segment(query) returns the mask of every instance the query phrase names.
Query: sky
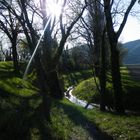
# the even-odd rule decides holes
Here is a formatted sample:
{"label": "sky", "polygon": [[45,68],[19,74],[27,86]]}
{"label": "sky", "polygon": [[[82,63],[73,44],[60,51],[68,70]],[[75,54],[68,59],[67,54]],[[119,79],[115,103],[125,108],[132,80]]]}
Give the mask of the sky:
{"label": "sky", "polygon": [[[123,43],[125,43],[131,41],[140,39],[140,3],[139,5],[137,1],[136,3],[132,9],[131,12],[132,12],[136,13],[132,15],[133,14],[129,14],[126,24],[120,37],[119,40],[120,41]],[[131,0],[125,0],[123,1],[127,3],[127,2]]]}
{"label": "sky", "polygon": [[124,43],[135,40],[140,39],[140,19],[139,19],[135,17],[129,16],[126,24],[121,35],[119,39],[122,43]]}

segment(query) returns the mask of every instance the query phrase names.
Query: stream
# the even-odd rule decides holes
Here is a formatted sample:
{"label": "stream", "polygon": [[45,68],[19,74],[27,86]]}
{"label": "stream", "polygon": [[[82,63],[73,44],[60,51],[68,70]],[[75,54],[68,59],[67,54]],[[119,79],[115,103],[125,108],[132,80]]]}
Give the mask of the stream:
{"label": "stream", "polygon": [[[84,107],[89,103],[85,102],[87,101],[81,100],[72,95],[72,92],[74,88],[72,85],[71,87],[69,87],[65,93],[63,94],[65,94],[65,98],[66,98],[73,103],[75,103],[77,105]],[[95,107],[93,105],[89,104],[87,107],[87,109],[92,109]]]}

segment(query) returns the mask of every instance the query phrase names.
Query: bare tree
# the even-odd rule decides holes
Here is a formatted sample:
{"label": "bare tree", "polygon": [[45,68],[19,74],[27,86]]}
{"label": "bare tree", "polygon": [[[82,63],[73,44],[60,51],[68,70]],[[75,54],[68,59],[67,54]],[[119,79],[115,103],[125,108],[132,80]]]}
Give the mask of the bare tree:
{"label": "bare tree", "polygon": [[98,83],[101,85],[98,85],[95,77],[95,82],[97,86],[97,88],[100,94],[101,99],[100,102],[100,109],[104,111],[105,109],[106,104],[105,100],[106,84],[106,60],[107,53],[106,40],[107,39],[106,34],[105,21],[103,7],[101,4],[101,1],[97,0],[88,0],[87,14],[88,15],[82,18],[81,19],[81,23],[80,28],[78,31],[79,34],[86,40],[89,47],[91,51],[92,58],[93,64],[93,69],[95,69],[95,74],[99,79],[100,82]]}
{"label": "bare tree", "polygon": [[6,34],[10,41],[12,45],[11,47],[12,51],[13,62],[14,68],[16,74],[19,74],[19,66],[18,62],[17,47],[16,48],[17,44],[17,39],[19,31],[20,26],[19,23],[15,17],[16,16],[13,16],[9,10],[10,9],[7,9],[3,4],[3,8],[0,9],[0,29]]}
{"label": "bare tree", "polygon": [[[50,27],[50,22],[49,25],[46,29],[44,35],[44,39],[43,43],[44,45],[43,47],[42,62],[45,65],[43,65],[46,75],[47,80],[49,87],[50,90],[52,95],[57,98],[62,98],[63,96],[61,89],[59,85],[58,77],[57,73],[57,69],[56,69],[59,62],[60,57],[62,54],[65,44],[67,40],[67,39],[71,33],[71,31],[73,28],[75,24],[79,19],[82,15],[86,6],[86,5],[82,7],[82,11],[81,9],[80,12],[76,14],[76,17],[73,17],[72,21],[69,21],[71,22],[67,24],[67,23],[64,24],[63,22],[64,18],[62,17],[66,16],[64,13],[64,9],[67,4],[68,1],[66,0],[64,0],[62,6],[62,10],[59,18],[60,36],[60,41],[57,41],[57,43],[55,43],[56,39],[52,37],[52,33],[54,26]],[[46,17],[47,17],[47,11],[42,10],[42,14],[44,18],[43,23],[45,27],[47,21],[48,21]],[[55,52],[52,52],[52,48],[54,47],[55,44],[56,46]],[[42,4],[42,9],[45,9],[46,9],[44,4]],[[44,1],[41,2],[44,3]],[[49,61],[46,61],[47,60]]]}
{"label": "bare tree", "polygon": [[121,23],[119,29],[118,27],[118,31],[115,31],[113,23],[112,11],[112,7],[114,3],[114,0],[104,0],[104,9],[106,20],[106,26],[109,40],[111,52],[111,67],[112,79],[114,91],[115,101],[115,108],[117,112],[122,113],[124,112],[123,101],[122,97],[123,97],[122,85],[121,80],[120,68],[119,61],[119,52],[117,48],[118,40],[126,23],[128,16],[132,8],[136,2],[138,0],[131,0],[131,1],[125,13],[124,14],[123,19]]}
{"label": "bare tree", "polygon": [[100,96],[100,108],[103,112],[105,110],[106,102],[105,103],[106,87],[106,38],[107,40],[106,36],[105,21],[104,17],[103,8],[101,4],[101,1],[97,0],[89,0],[89,11],[90,27],[92,34],[94,42],[94,47],[93,49],[94,53],[95,65],[95,69],[98,79],[99,77],[100,85],[100,90],[99,88]]}

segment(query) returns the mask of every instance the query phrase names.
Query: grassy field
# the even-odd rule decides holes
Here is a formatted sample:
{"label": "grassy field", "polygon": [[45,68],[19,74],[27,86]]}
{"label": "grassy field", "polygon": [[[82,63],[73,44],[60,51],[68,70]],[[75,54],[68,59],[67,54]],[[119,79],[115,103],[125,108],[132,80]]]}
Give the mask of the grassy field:
{"label": "grassy field", "polygon": [[[38,89],[32,85],[29,81],[26,81],[20,78],[15,76],[13,72],[12,63],[10,62],[0,62],[0,140],[47,140],[45,139],[54,140],[67,140],[76,139],[76,140],[107,139],[108,140],[113,138],[120,140],[126,140],[133,139],[135,140],[140,138],[139,128],[140,120],[140,116],[129,114],[123,115],[121,116],[110,113],[100,112],[98,109],[88,110],[74,104],[65,99],[58,101],[53,100],[51,108],[51,112],[52,124],[47,124],[43,116],[40,112],[40,108],[39,107],[42,101],[38,93]],[[79,72],[73,73],[77,78],[77,83],[81,81],[90,77],[91,75],[91,71]],[[64,76],[68,81],[65,86],[71,85],[71,79],[67,79],[65,74]]]}

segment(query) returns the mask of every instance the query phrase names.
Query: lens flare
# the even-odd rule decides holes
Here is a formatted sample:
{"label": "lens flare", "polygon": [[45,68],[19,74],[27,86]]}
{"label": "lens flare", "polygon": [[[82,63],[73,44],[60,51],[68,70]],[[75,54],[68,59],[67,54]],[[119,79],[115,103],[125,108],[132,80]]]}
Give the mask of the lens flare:
{"label": "lens flare", "polygon": [[29,61],[23,76],[23,79],[26,79],[26,75],[28,74],[29,68],[32,62],[38,48],[40,44],[41,40],[43,37],[45,31],[48,25],[51,20],[51,17],[50,17],[47,22],[45,27],[39,39],[37,44],[31,57]]}
{"label": "lens flare", "polygon": [[62,0],[47,0],[46,3],[46,11],[51,15],[57,18],[58,17],[60,16],[61,12],[62,4]]}
{"label": "lens flare", "polygon": [[53,23],[54,19],[55,18],[59,18],[59,17],[61,13],[62,4],[62,0],[46,0],[46,10],[48,14],[49,12],[49,16],[50,15],[48,20],[42,33],[40,37],[33,53],[29,61],[23,76],[23,79],[26,79],[26,75],[28,74],[29,68],[32,62],[38,48],[40,44],[41,40],[43,37],[45,31],[50,22]]}

